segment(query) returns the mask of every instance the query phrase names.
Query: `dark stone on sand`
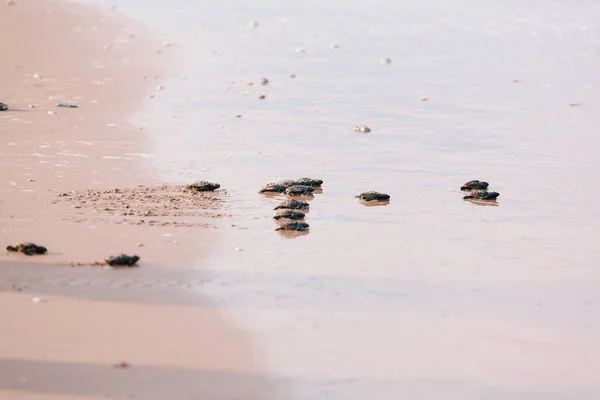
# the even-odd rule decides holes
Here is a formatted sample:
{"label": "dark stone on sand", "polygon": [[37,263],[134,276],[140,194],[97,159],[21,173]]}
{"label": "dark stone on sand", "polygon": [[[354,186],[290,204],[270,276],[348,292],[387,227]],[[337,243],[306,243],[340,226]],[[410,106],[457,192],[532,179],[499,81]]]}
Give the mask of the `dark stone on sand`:
{"label": "dark stone on sand", "polygon": [[213,191],[219,188],[220,188],[220,184],[216,183],[213,183],[205,181],[197,181],[187,186],[187,190],[188,189],[196,191]]}
{"label": "dark stone on sand", "polygon": [[108,265],[113,266],[127,266],[131,267],[135,265],[139,261],[140,257],[136,255],[131,256],[124,254],[115,255],[111,256],[105,260]]}
{"label": "dark stone on sand", "polygon": [[466,182],[461,188],[461,190],[465,191],[472,190],[486,190],[489,185],[489,183],[483,181],[475,180],[471,180],[473,181]]}
{"label": "dark stone on sand", "polygon": [[5,111],[9,109],[7,108],[9,108],[7,104],[1,103],[0,104],[0,111]]}
{"label": "dark stone on sand", "polygon": [[301,212],[287,209],[279,211],[275,214],[273,218],[277,220],[278,220],[283,218],[293,220],[300,220],[305,218],[305,214]]}
{"label": "dark stone on sand", "polygon": [[308,209],[309,207],[309,203],[300,201],[293,199],[288,199],[283,201],[278,205],[274,208],[275,210],[282,209],[294,209],[298,210],[303,209]]}
{"label": "dark stone on sand", "polygon": [[293,196],[312,195],[312,194],[315,190],[315,188],[311,186],[301,185],[295,185],[289,187],[285,190],[285,194],[288,195]]}
{"label": "dark stone on sand", "polygon": [[497,192],[489,192],[485,190],[474,190],[476,191],[472,191],[469,195],[464,196],[463,199],[468,200],[466,199],[488,200],[494,200],[501,195]]}
{"label": "dark stone on sand", "polygon": [[20,252],[28,256],[37,254],[38,255],[44,254],[48,251],[45,247],[37,245],[33,243],[27,242],[25,243],[21,243],[15,246],[9,245],[6,249],[10,252]]}
{"label": "dark stone on sand", "polygon": [[282,224],[276,229],[274,230],[278,231],[282,230],[295,231],[305,231],[309,229],[309,224],[302,222],[293,221],[291,222],[287,222]]}
{"label": "dark stone on sand", "polygon": [[364,201],[386,201],[390,199],[390,195],[374,191],[370,191],[368,192],[364,192],[356,196],[355,197],[360,199]]}

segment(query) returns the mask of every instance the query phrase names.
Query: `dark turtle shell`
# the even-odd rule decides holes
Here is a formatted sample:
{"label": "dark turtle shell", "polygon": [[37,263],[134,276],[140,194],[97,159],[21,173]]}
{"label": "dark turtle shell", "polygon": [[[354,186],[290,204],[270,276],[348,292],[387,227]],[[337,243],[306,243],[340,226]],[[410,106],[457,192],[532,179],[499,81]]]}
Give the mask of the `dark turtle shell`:
{"label": "dark turtle shell", "polygon": [[264,186],[263,186],[259,192],[260,193],[272,192],[277,193],[283,193],[289,187],[278,183],[270,183]]}
{"label": "dark turtle shell", "polygon": [[315,188],[311,186],[301,185],[296,185],[288,187],[285,191],[285,194],[293,196],[306,195],[311,195],[315,190]]}
{"label": "dark turtle shell", "polygon": [[213,191],[219,188],[220,188],[220,184],[216,183],[212,183],[207,181],[197,181],[187,186],[187,190],[188,189],[196,191]]}
{"label": "dark turtle shell", "polygon": [[470,193],[470,194],[463,197],[463,199],[469,199],[488,200],[494,200],[501,195],[497,192],[489,192],[485,190],[475,190]]}
{"label": "dark turtle shell", "polygon": [[277,228],[274,230],[278,231],[282,230],[295,231],[304,231],[309,229],[309,224],[305,223],[306,222],[290,221],[292,222],[287,222],[282,224]]}
{"label": "dark turtle shell", "polygon": [[8,105],[4,104],[5,103],[0,103],[0,111],[4,111],[8,110]]}
{"label": "dark turtle shell", "polygon": [[109,257],[104,261],[111,266],[128,266],[130,267],[135,265],[140,258],[139,256],[135,255],[130,256],[125,254],[121,254],[117,255],[113,255]]}
{"label": "dark turtle shell", "polygon": [[24,242],[26,243],[21,243],[15,246],[9,245],[6,249],[10,252],[21,252],[26,255],[30,256],[36,254],[44,254],[48,251],[45,247],[36,245],[36,244],[28,242]]}
{"label": "dark turtle shell", "polygon": [[465,183],[461,188],[461,190],[465,191],[472,190],[486,190],[489,185],[489,183],[482,181],[476,180],[472,180],[470,181]]}
{"label": "dark turtle shell", "polygon": [[374,191],[370,191],[368,192],[364,192],[355,197],[365,201],[386,201],[390,199],[390,195]]}
{"label": "dark turtle shell", "polygon": [[286,188],[293,186],[296,184],[296,181],[289,179],[285,179],[287,180],[282,180],[278,182],[277,181],[277,185],[283,186]]}
{"label": "dark turtle shell", "polygon": [[283,218],[293,220],[300,220],[305,218],[305,214],[301,212],[287,209],[279,211],[275,214],[273,218],[278,220]]}
{"label": "dark turtle shell", "polygon": [[308,209],[309,207],[309,203],[300,201],[293,199],[289,199],[282,201],[280,204],[275,207],[275,210],[282,209]]}
{"label": "dark turtle shell", "polygon": [[295,180],[295,184],[298,185],[302,185],[314,187],[319,187],[323,184],[323,180],[319,179],[315,179],[306,177],[302,177]]}

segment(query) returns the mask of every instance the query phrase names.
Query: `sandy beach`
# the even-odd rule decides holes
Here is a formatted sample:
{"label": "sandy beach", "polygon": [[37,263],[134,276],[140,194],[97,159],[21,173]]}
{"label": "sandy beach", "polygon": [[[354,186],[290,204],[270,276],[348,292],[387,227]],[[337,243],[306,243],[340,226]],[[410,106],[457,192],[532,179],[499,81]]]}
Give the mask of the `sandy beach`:
{"label": "sandy beach", "polygon": [[[132,112],[149,96],[159,96],[169,53],[148,29],[109,8],[50,1],[3,3],[0,13],[0,36],[10,39],[0,41],[0,74],[1,100],[11,108],[0,114],[2,141],[0,161],[0,236],[4,245],[31,240],[50,249],[46,257],[33,257],[4,253],[0,256],[0,313],[5,317],[0,336],[0,399],[157,398],[243,398],[247,393],[267,390],[255,375],[261,370],[248,337],[222,318],[217,309],[207,300],[185,293],[187,288],[202,282],[203,276],[189,270],[208,252],[216,237],[207,229],[120,223],[113,212],[97,217],[99,209],[61,201],[60,193],[90,190],[100,194],[118,188],[145,190],[141,197],[164,183],[153,177],[146,156],[150,151],[145,132],[130,123]],[[108,271],[103,267],[70,267],[66,265],[96,260],[121,252],[141,255],[145,271],[143,277],[135,271]],[[58,108],[57,102],[73,102],[79,108]],[[126,361],[132,369],[118,369],[112,365]],[[195,203],[200,210],[205,203],[200,200]],[[166,272],[155,266],[168,267]]]}
{"label": "sandy beach", "polygon": [[[48,255],[0,254],[0,399],[161,399],[394,400],[401,398],[432,400],[595,400],[600,389],[600,332],[596,234],[600,215],[593,203],[600,193],[593,180],[600,172],[596,156],[600,75],[600,7],[595,0],[506,2],[483,5],[475,0],[402,2],[352,0],[348,2],[230,0],[214,3],[165,0],[120,0],[115,6],[95,0],[18,0],[0,6],[0,101],[10,107],[0,115],[0,245],[31,241],[48,247]],[[305,176],[323,179],[323,187],[306,199],[308,231],[292,234],[276,230],[273,210],[285,195],[257,193],[266,183]],[[484,180],[501,195],[496,202],[468,202],[459,187],[471,178]],[[98,263],[112,253],[139,254],[139,268],[112,269]],[[391,201],[373,206],[354,197],[369,189],[389,193]],[[184,186],[200,179],[222,184],[216,192],[192,193]],[[370,132],[356,132],[354,125],[369,125]],[[77,108],[56,107],[59,102],[75,103]]]}

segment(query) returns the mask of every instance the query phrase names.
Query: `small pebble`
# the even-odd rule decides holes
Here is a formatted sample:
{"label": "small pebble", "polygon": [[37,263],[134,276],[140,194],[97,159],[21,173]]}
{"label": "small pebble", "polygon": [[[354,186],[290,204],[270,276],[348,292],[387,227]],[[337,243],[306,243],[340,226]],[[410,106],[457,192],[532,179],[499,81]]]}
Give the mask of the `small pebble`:
{"label": "small pebble", "polygon": [[251,21],[249,24],[250,27],[255,28],[259,26],[259,23],[256,21]]}
{"label": "small pebble", "polygon": [[142,243],[137,243],[136,246],[138,247],[142,247],[145,245]]}
{"label": "small pebble", "polygon": [[371,131],[371,129],[366,125],[358,125],[353,128],[354,131],[362,133],[367,133]]}
{"label": "small pebble", "polygon": [[384,64],[391,64],[391,62],[392,62],[390,58],[385,58],[381,60],[381,63]]}
{"label": "small pebble", "polygon": [[270,82],[269,81],[267,78],[262,78],[261,81],[261,85],[265,86],[266,85]]}
{"label": "small pebble", "polygon": [[33,303],[37,304],[42,302],[42,299],[39,297],[34,297],[32,300]]}
{"label": "small pebble", "polygon": [[258,97],[259,100],[263,100],[267,97],[263,94],[262,94],[258,96]]}
{"label": "small pebble", "polygon": [[243,249],[241,248],[236,247],[234,250],[238,252],[243,251]]}
{"label": "small pebble", "polygon": [[288,76],[292,79],[293,79],[297,76],[293,73]]}
{"label": "small pebble", "polygon": [[173,239],[172,244],[178,244],[179,243],[178,240],[174,240]]}
{"label": "small pebble", "polygon": [[295,51],[298,53],[304,53],[306,52],[305,49],[301,48],[297,48]]}
{"label": "small pebble", "polygon": [[419,99],[424,102],[425,102],[429,100],[429,98],[424,96]]}

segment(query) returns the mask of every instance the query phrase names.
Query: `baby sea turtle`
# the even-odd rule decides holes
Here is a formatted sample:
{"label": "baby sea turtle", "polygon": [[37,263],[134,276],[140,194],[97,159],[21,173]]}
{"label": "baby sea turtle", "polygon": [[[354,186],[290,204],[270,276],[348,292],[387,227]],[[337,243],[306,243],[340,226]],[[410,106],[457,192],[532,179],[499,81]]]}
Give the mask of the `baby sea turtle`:
{"label": "baby sea turtle", "polygon": [[465,183],[461,188],[461,190],[465,191],[472,190],[486,190],[489,185],[489,183],[482,181],[476,180],[472,180],[470,181]]}
{"label": "baby sea turtle", "polygon": [[0,102],[0,111],[4,111],[8,110],[8,105],[5,104]]}
{"label": "baby sea turtle", "polygon": [[280,204],[275,207],[275,210],[282,209],[308,209],[309,207],[309,203],[300,201],[293,199],[289,199],[282,201]]}
{"label": "baby sea turtle", "polygon": [[15,246],[10,245],[6,247],[7,251],[12,252],[21,252],[26,255],[29,256],[36,254],[44,254],[48,251],[45,247],[37,245],[33,243],[25,242],[27,243],[21,243]]}
{"label": "baby sea turtle", "polygon": [[295,180],[295,184],[298,185],[302,185],[314,187],[316,188],[321,186],[323,184],[323,180],[304,177]]}
{"label": "baby sea turtle", "polygon": [[287,209],[279,211],[275,214],[273,218],[277,220],[284,218],[287,219],[296,220],[300,220],[305,218],[305,214],[301,212]]}
{"label": "baby sea turtle", "polygon": [[286,188],[296,185],[298,183],[294,180],[290,179],[285,179],[287,180],[282,180],[278,182],[277,181],[277,185],[283,186]]}
{"label": "baby sea turtle", "polygon": [[471,192],[470,193],[470,194],[463,197],[463,199],[469,199],[488,200],[495,200],[500,194],[497,192],[489,192],[485,190],[475,190]]}
{"label": "baby sea turtle", "polygon": [[366,125],[357,125],[355,126],[354,126],[353,130],[357,132],[363,133],[367,133],[371,131],[371,129]]}
{"label": "baby sea turtle", "polygon": [[263,186],[259,192],[260,193],[272,192],[279,193],[283,193],[289,186],[282,185],[278,183],[270,183],[264,186]]}
{"label": "baby sea turtle", "polygon": [[220,184],[216,183],[212,183],[207,181],[197,181],[187,186],[187,190],[188,189],[196,191],[213,191],[219,188],[220,188]]}
{"label": "baby sea turtle", "polygon": [[365,201],[386,201],[390,199],[390,195],[374,191],[370,191],[368,192],[364,192],[355,197]]}
{"label": "baby sea turtle", "polygon": [[135,265],[140,258],[139,256],[135,255],[131,256],[124,254],[118,254],[120,255],[115,255],[111,256],[104,261],[111,266],[127,266],[131,267]]}
{"label": "baby sea turtle", "polygon": [[288,195],[292,196],[311,195],[315,190],[315,188],[311,186],[301,185],[296,185],[288,187],[285,191],[285,194]]}
{"label": "baby sea turtle", "polygon": [[278,231],[282,230],[295,231],[305,231],[309,229],[309,224],[304,222],[292,221],[291,222],[287,222],[282,224],[277,228],[274,230]]}

